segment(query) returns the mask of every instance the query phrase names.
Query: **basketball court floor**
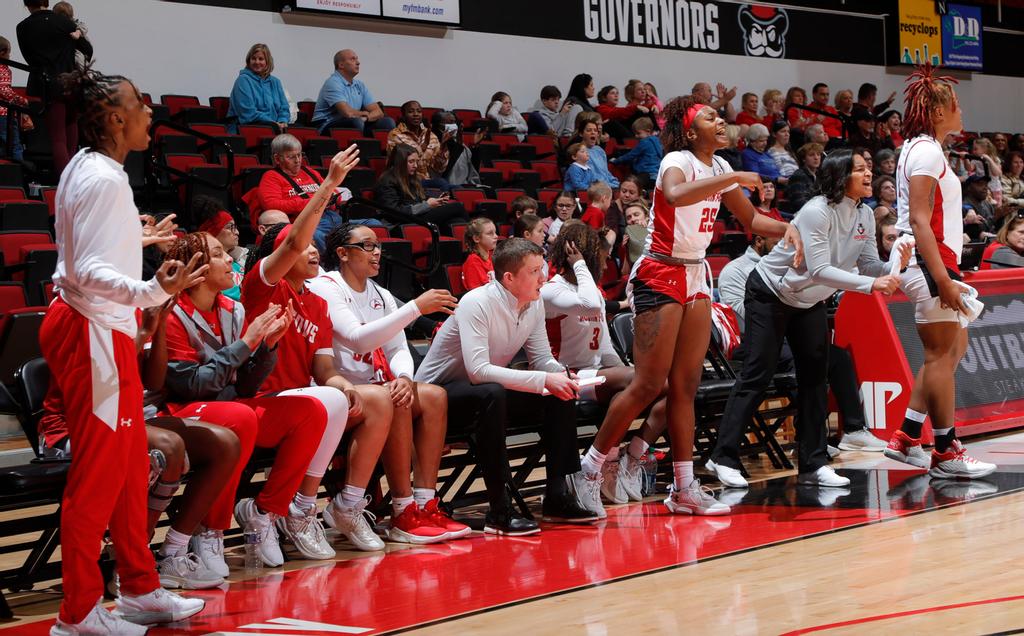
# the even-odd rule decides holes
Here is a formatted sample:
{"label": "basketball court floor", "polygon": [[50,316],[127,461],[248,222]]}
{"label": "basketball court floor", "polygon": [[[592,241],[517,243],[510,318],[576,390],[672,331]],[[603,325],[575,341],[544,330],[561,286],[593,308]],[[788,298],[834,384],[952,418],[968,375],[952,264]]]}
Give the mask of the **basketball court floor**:
{"label": "basketball court floor", "polygon": [[[608,520],[594,527],[545,526],[540,535],[515,539],[476,534],[458,542],[422,547],[390,546],[386,555],[340,551],[336,562],[295,561],[247,580],[240,574],[221,590],[191,593],[207,599],[207,609],[191,621],[149,631],[155,636],[174,634],[242,636],[311,636],[315,634],[587,634],[784,634],[919,633],[998,634],[1024,632],[1024,432],[968,443],[973,455],[999,464],[999,471],[982,481],[942,482],[871,453],[843,453],[838,471],[853,480],[847,490],[796,486],[795,476],[775,474],[743,491],[728,491],[723,497],[736,508],[730,517],[673,517],[655,497],[641,504],[609,508]],[[18,621],[0,625],[5,634],[46,635],[60,597],[31,591],[8,596]]]}

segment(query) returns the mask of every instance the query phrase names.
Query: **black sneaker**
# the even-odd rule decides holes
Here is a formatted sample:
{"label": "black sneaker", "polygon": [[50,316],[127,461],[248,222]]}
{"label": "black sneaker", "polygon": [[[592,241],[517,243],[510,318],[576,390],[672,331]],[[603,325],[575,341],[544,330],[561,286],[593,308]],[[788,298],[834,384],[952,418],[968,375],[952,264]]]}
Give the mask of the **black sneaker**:
{"label": "black sneaker", "polygon": [[510,509],[505,510],[489,510],[485,518],[484,533],[511,536],[521,536],[539,533],[540,529],[537,523],[531,519],[527,519]]}
{"label": "black sneaker", "polygon": [[580,506],[574,497],[568,493],[545,496],[542,509],[542,520],[555,523],[583,523],[596,521],[601,518],[594,512]]}

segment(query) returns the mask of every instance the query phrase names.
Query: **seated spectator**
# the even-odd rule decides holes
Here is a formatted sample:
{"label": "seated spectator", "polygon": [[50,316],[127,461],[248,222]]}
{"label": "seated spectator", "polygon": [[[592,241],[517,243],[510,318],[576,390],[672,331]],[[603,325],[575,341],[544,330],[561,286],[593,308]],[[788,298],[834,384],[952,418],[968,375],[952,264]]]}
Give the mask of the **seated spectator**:
{"label": "seated spectator", "polygon": [[649,232],[649,210],[643,200],[638,199],[624,206],[626,222],[625,235],[624,239],[627,243],[627,264],[629,268],[639,259],[644,250]]}
{"label": "seated spectator", "polygon": [[[813,113],[800,109],[793,109],[788,111],[787,119],[790,124],[791,128],[801,131],[806,131],[807,127],[815,123],[819,123]],[[802,106],[807,104],[807,96],[805,90],[797,86],[794,86],[789,88],[786,94],[785,101],[786,106],[793,104]]]}
{"label": "seated spectator", "polygon": [[642,117],[635,120],[632,125],[633,134],[640,140],[636,146],[621,156],[614,157],[609,161],[616,164],[620,163],[631,164],[633,172],[639,174],[644,180],[645,185],[653,185],[656,179],[663,153],[660,139],[654,135],[654,125],[650,117]]}
{"label": "seated spectator", "polygon": [[492,95],[489,105],[486,110],[486,117],[497,122],[499,133],[516,133],[520,141],[523,141],[528,130],[528,125],[518,110],[513,107],[511,98],[507,93],[499,91]]}
{"label": "seated spectator", "polygon": [[1007,209],[1007,213],[1013,213],[1020,209],[1024,209],[1024,180],[1022,180],[1022,171],[1024,171],[1024,155],[1016,151],[1008,152],[1004,165],[1001,180],[1003,195],[1003,204]]}
{"label": "seated spectator", "polygon": [[767,151],[769,155],[774,161],[779,173],[778,183],[786,184],[787,180],[799,167],[797,160],[790,146],[790,127],[787,122],[781,120],[774,123],[771,128],[772,142]]}
{"label": "seated spectator", "polygon": [[728,141],[728,146],[715,151],[716,155],[722,157],[730,166],[735,172],[743,171],[743,166],[742,153],[738,148],[741,135],[741,127],[733,124],[726,124],[726,134]]}
{"label": "seated spectator", "polygon": [[801,166],[791,176],[786,188],[786,206],[785,211],[792,216],[809,200],[817,193],[816,176],[821,163],[824,152],[824,146],[817,143],[806,143],[797,150],[797,157]]}
{"label": "seated spectator", "polygon": [[985,177],[980,175],[973,175],[966,178],[963,203],[965,215],[963,219],[965,233],[973,240],[981,240],[995,236],[994,230],[998,225],[999,219],[988,185],[989,180]]}
{"label": "seated spectator", "polygon": [[274,61],[267,44],[257,43],[250,48],[245,59],[245,67],[240,72],[234,83],[229,100],[228,118],[234,117],[239,125],[256,124],[268,124],[275,127],[276,132],[280,133],[285,131],[291,119],[290,107],[281,81],[273,75]]}
{"label": "seated spectator", "polygon": [[425,220],[436,224],[449,235],[451,234],[450,224],[456,222],[468,222],[469,218],[461,202],[449,200],[449,194],[444,192],[441,196],[428,198],[418,177],[419,154],[414,147],[404,144],[397,144],[388,157],[387,167],[375,186],[375,201],[383,206],[418,216]]}
{"label": "seated spectator", "polygon": [[763,94],[761,100],[762,106],[764,110],[764,114],[760,122],[769,128],[778,120],[783,119],[783,110],[785,105],[785,101],[782,93],[777,89],[768,89]]}
{"label": "seated spectator", "polygon": [[876,242],[880,259],[886,262],[890,260],[892,249],[899,235],[899,233],[895,226],[898,218],[896,213],[890,213],[878,220],[876,210]]}
{"label": "seated spectator", "polygon": [[612,255],[618,259],[619,247],[624,237],[626,222],[624,211],[626,206],[640,199],[644,191],[642,180],[639,176],[632,174],[622,180],[618,194],[618,199],[614,201],[605,213],[604,226],[615,232],[617,239],[612,250]]}
{"label": "seated spectator", "polygon": [[269,228],[276,224],[289,222],[288,216],[283,212],[279,210],[265,210],[259,215],[257,224],[255,228],[257,235],[256,241],[258,242],[266,233]]}
{"label": "seated spectator", "polygon": [[464,288],[468,291],[484,285],[491,281],[494,269],[492,255],[497,244],[497,234],[495,225],[492,220],[479,216],[468,223],[464,237],[465,248],[468,254],[462,269],[462,281]]}
{"label": "seated spectator", "polygon": [[585,112],[595,112],[590,100],[594,98],[596,91],[591,74],[582,73],[575,76],[572,81],[562,108],[569,106],[567,114],[567,122],[571,122],[575,129],[568,134],[572,135],[577,132],[579,114]]}
{"label": "seated spectator", "polygon": [[327,78],[319,93],[311,124],[323,135],[331,128],[352,128],[363,131],[364,136],[370,136],[373,130],[390,130],[395,127],[395,122],[384,114],[382,109],[363,82],[355,78],[360,70],[360,62],[356,53],[349,48],[336,52],[334,59],[334,73]]}
{"label": "seated spectator", "polygon": [[632,79],[628,81],[624,91],[625,98],[629,104],[635,104],[639,107],[643,107],[648,109],[648,115],[652,120],[656,129],[660,130],[662,126],[664,119],[661,115],[661,105],[656,96],[650,95],[647,90],[645,83],[637,79]]}
{"label": "seated spectator", "polygon": [[998,156],[1001,161],[1005,163],[1009,151],[1008,140],[1006,135],[1002,133],[996,133],[992,135],[991,140]]}
{"label": "seated spectator", "polygon": [[[259,186],[245,195],[243,199],[249,207],[251,223],[255,226],[259,215],[264,210],[273,209],[285,212],[291,221],[302,211],[313,194],[318,191],[323,179],[319,173],[306,165],[301,142],[291,134],[284,133],[276,136],[272,141],[270,148],[274,169],[266,171],[261,178]],[[337,194],[342,202],[351,198],[351,193],[345,188],[338,188]]]}
{"label": "seated spectator", "polygon": [[589,149],[581,142],[571,145],[567,150],[567,154],[574,162],[566,169],[564,180],[564,190],[575,192],[588,189],[597,179],[589,164]]}
{"label": "seated spectator", "polygon": [[[474,164],[471,148],[464,143],[461,134],[462,130],[461,123],[450,111],[438,111],[432,116],[431,127],[435,137],[442,139],[447,131],[451,130],[451,126],[455,126],[456,133],[446,142],[448,157],[447,168],[441,176],[452,187],[468,186],[479,187],[482,183],[478,172]],[[474,147],[482,141],[486,134],[486,130],[482,128],[475,132],[473,144]]]}
{"label": "seated spectator", "polygon": [[889,140],[892,150],[896,150],[902,147],[904,140],[902,136],[902,116],[900,112],[896,110],[889,110],[881,115],[881,119],[886,125]]}
{"label": "seated spectator", "polygon": [[447,190],[451,188],[450,184],[441,177],[447,169],[449,158],[448,142],[455,138],[458,133],[458,126],[452,127],[447,125],[445,130],[440,137],[423,124],[422,109],[418,101],[406,101],[401,108],[402,116],[397,126],[388,133],[387,144],[387,151],[390,155],[397,144],[406,144],[416,149],[419,157],[417,172],[417,177],[422,181],[424,186]]}
{"label": "seated spectator", "polygon": [[821,145],[823,149],[829,147],[829,138],[821,124],[813,124],[804,129],[806,143],[815,143]]}
{"label": "seated spectator", "polygon": [[[28,106],[28,101],[12,89],[12,76],[10,67],[4,64],[0,64],[0,99],[21,106]],[[24,148],[21,141],[21,128],[27,125],[31,128],[31,118],[26,114],[22,114],[11,127],[11,138],[10,142],[11,152],[10,157],[16,161],[22,161]],[[7,133],[8,129],[7,121],[8,111],[7,107],[0,106],[0,157],[6,156],[8,145]],[[8,39],[0,37],[0,60],[6,60],[10,58],[11,45]],[[16,116],[12,110],[11,116]]]}
{"label": "seated spectator", "polygon": [[877,86],[871,83],[864,83],[859,87],[857,101],[852,108],[854,114],[861,113],[866,113],[870,115],[874,118],[885,112],[896,97],[896,91],[892,92],[886,101],[876,105],[877,91]]}
{"label": "seated spectator", "polygon": [[848,145],[852,148],[863,148],[870,152],[872,156],[882,147],[879,139],[876,133],[874,116],[863,110],[855,110],[853,117],[854,123],[856,127],[850,134],[848,140]]}
{"label": "seated spectator", "polygon": [[614,189],[619,187],[619,180],[609,172],[607,155],[602,147],[598,145],[601,134],[600,125],[584,117],[578,124],[577,129],[582,141],[588,152],[588,164],[594,175],[594,180],[604,182]]}
{"label": "seated spectator", "polygon": [[[545,254],[547,254],[546,227],[543,219],[533,214],[525,214],[517,219],[513,227],[512,237],[525,239],[537,245],[545,250]],[[545,259],[542,272],[545,280],[549,280],[549,267],[546,257]]]}
{"label": "seated spectator", "polygon": [[537,215],[539,204],[535,199],[527,195],[522,195],[515,198],[510,205],[511,220],[517,220],[522,216],[526,214]]}
{"label": "seated spectator", "polygon": [[874,154],[868,149],[863,147],[853,146],[852,149],[853,153],[860,155],[864,158],[868,170],[873,172],[874,168],[873,158]]}
{"label": "seated spectator", "polygon": [[777,189],[775,183],[766,177],[762,177],[762,184],[763,194],[755,189],[750,192],[750,200],[757,212],[775,220],[782,221],[786,220],[776,207]]}
{"label": "seated spectator", "polygon": [[[602,182],[596,182],[589,187],[587,192],[589,204],[581,217],[582,222],[597,230],[604,227],[605,219],[605,214],[610,207],[612,202],[612,190],[608,185]],[[615,236],[613,231],[610,239],[614,245]]]}
{"label": "seated spectator", "polygon": [[662,102],[658,96],[656,86],[649,82],[645,82],[644,86],[646,97],[643,102],[645,106],[648,106],[656,115],[655,120],[658,125],[659,130],[664,128],[665,120],[663,113],[664,107]]}
{"label": "seated spectator", "polygon": [[747,145],[742,153],[743,167],[745,171],[758,173],[762,176],[774,180],[779,179],[779,171],[773,158],[766,153],[769,134],[767,128],[762,124],[753,124],[749,129],[746,136]]}
{"label": "seated spectator", "polygon": [[873,158],[874,174],[882,176],[888,176],[895,177],[896,165],[897,164],[896,153],[892,150],[884,148],[875,153]]}
{"label": "seated spectator", "polygon": [[982,160],[973,160],[969,165],[968,175],[987,175],[989,179],[988,186],[991,198],[996,206],[1000,206],[1002,202],[1002,186],[1001,182],[1002,172],[1002,163],[994,146],[990,140],[982,136],[973,140],[971,146],[971,153],[980,157]]}
{"label": "seated spectator", "polygon": [[897,195],[895,178],[889,175],[882,175],[874,179],[872,186],[873,196],[875,205],[874,210],[877,225],[880,218],[897,213],[897,204],[896,199]]}
{"label": "seated spectator", "polygon": [[736,86],[728,90],[723,83],[717,83],[715,89],[715,93],[712,93],[712,89],[710,84],[706,82],[698,82],[693,86],[691,93],[693,98],[696,103],[708,105],[717,111],[728,122],[735,121],[736,115],[732,102],[736,94]]}
{"label": "seated spectator", "polygon": [[564,223],[574,217],[578,210],[578,204],[574,191],[563,191],[556,197],[551,215],[545,222],[547,226],[547,244],[553,244]]}
{"label": "seated spectator", "polygon": [[241,288],[240,288],[244,273],[243,267],[248,251],[239,246],[239,232],[236,222],[229,212],[223,209],[223,203],[211,197],[201,195],[196,197],[193,202],[193,218],[199,232],[205,232],[217,240],[222,248],[230,257],[230,269],[233,286],[220,291],[225,296],[235,301],[240,301]]}
{"label": "seated spectator", "polygon": [[573,105],[567,102],[559,106],[562,95],[558,88],[548,84],[542,88],[539,99],[534,105],[529,114],[527,121],[530,133],[547,134],[556,137],[570,136],[573,131],[573,121],[569,119]]}
{"label": "seated spectator", "polygon": [[758,114],[759,104],[759,100],[756,93],[748,92],[742,95],[741,100],[741,110],[737,115],[735,121],[735,125],[748,126],[758,123],[763,123],[763,118]]}
{"label": "seated spectator", "polygon": [[[506,421],[537,422],[547,463],[545,473],[546,485],[542,508],[543,520],[559,523],[574,523],[597,520],[597,515],[585,510],[576,502],[569,485],[580,471],[575,420],[576,401],[580,388],[575,378],[553,358],[544,323],[544,307],[539,294],[543,281],[543,249],[525,239],[513,238],[500,242],[493,255],[495,281],[465,294],[454,314],[443,323],[416,374],[416,381],[439,384],[448,392],[449,422],[463,422],[475,428],[476,454],[484,478],[489,506],[483,532],[508,535],[534,534],[540,530],[535,522],[520,516],[511,502],[506,437]],[[525,345],[530,370],[509,369],[508,364]]]}
{"label": "seated spectator", "polygon": [[1024,215],[1019,212],[1006,218],[996,237],[996,243],[1002,246],[997,248],[990,259],[990,264],[993,269],[1015,268],[1024,267]]}
{"label": "seated spectator", "polygon": [[1013,143],[1009,145],[1012,150],[1016,150],[1020,152],[1024,152],[1024,133],[1018,133],[1013,135],[1012,142]]}
{"label": "seated spectator", "polygon": [[836,94],[834,103],[836,112],[849,118],[852,116],[853,102],[854,102],[852,90],[844,89],[837,92]]}
{"label": "seated spectator", "polygon": [[[830,90],[827,84],[821,83],[816,83],[812,90],[812,97],[813,101],[811,106],[819,110],[832,115],[838,115],[836,109],[829,105]],[[812,114],[816,123],[821,123],[827,135],[831,138],[838,138],[842,137],[842,123],[840,119],[818,114]]]}
{"label": "seated spectator", "polygon": [[618,107],[619,91],[615,86],[608,85],[602,88],[598,94],[598,104],[595,109],[602,118],[604,131],[621,143],[629,134],[629,127],[638,116],[645,115],[650,111],[646,107],[633,103],[623,107]]}

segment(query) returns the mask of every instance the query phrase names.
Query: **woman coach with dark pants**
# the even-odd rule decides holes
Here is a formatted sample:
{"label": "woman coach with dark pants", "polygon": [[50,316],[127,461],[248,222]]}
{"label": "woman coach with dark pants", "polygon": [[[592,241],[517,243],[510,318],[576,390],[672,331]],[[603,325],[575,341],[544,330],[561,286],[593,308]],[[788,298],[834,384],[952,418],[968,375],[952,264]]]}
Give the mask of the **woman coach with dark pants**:
{"label": "woman coach with dark pants", "polygon": [[[793,267],[793,248],[780,244],[760,261],[747,280],[745,298],[747,358],[727,403],[719,429],[719,438],[707,465],[727,487],[746,487],[739,455],[740,439],[774,374],[783,339],[787,337],[794,354],[798,388],[796,423],[799,441],[799,482],[840,488],[850,482],[827,466],[826,440],[828,351],[830,340],[824,301],[837,290],[892,293],[897,287],[899,278],[885,274],[889,265],[880,261],[874,237],[874,218],[871,209],[859,201],[871,195],[871,172],[863,158],[846,149],[830,154],[818,171],[819,194],[805,204],[793,221],[803,238],[805,261],[800,267]],[[907,264],[910,250],[901,250],[902,268]]]}

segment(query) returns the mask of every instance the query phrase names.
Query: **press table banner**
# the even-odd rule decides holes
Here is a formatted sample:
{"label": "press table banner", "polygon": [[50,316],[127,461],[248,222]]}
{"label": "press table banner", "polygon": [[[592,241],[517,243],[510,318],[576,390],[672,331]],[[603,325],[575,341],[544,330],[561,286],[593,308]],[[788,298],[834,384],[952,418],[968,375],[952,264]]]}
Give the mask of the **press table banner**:
{"label": "press table banner", "polygon": [[[717,1],[675,0],[522,0],[501,4],[502,10],[495,10],[495,3],[466,0],[462,3],[462,29],[482,32],[639,47],[748,56],[884,65],[883,19],[844,14],[770,7],[758,4]],[[857,46],[838,45],[836,38],[840,33],[844,42],[859,42]]]}

